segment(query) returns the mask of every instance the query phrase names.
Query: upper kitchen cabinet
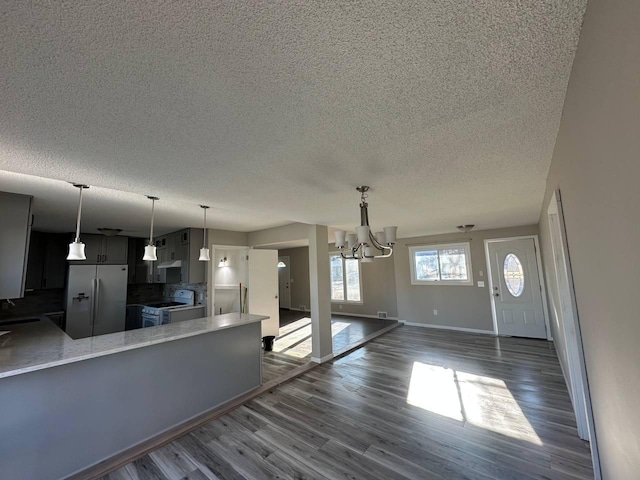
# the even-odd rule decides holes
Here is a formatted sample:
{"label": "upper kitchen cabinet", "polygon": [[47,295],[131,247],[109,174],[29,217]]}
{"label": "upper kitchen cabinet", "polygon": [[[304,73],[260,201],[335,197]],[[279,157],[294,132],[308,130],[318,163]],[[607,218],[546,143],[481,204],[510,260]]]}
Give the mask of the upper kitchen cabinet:
{"label": "upper kitchen cabinet", "polygon": [[30,196],[0,192],[0,299],[22,298],[24,294],[31,227],[31,211],[32,197]]}
{"label": "upper kitchen cabinet", "polygon": [[147,239],[128,237],[128,249],[127,253],[128,261],[128,284],[154,283],[153,274],[154,274],[153,265],[154,262],[146,261],[142,260],[144,253],[144,249],[147,243]]}
{"label": "upper kitchen cabinet", "polygon": [[65,284],[66,270],[66,258],[68,251],[68,235],[62,234],[39,232],[34,231],[31,233],[26,280],[26,289],[55,289],[64,288]]}
{"label": "upper kitchen cabinet", "polygon": [[153,263],[152,283],[204,283],[206,279],[206,262],[199,262],[199,250],[202,246],[203,232],[195,229],[187,229],[171,233],[157,238],[155,242],[156,248],[157,261]]}
{"label": "upper kitchen cabinet", "polygon": [[181,283],[206,283],[207,262],[199,261],[199,253],[203,243],[204,238],[202,229],[187,229],[180,232],[182,262],[181,269]]}
{"label": "upper kitchen cabinet", "polygon": [[70,264],[82,264],[86,265],[95,264],[118,265],[127,265],[128,238],[121,236],[109,236],[89,234],[82,234],[80,239],[85,245],[85,252],[86,260],[82,261],[69,261]]}

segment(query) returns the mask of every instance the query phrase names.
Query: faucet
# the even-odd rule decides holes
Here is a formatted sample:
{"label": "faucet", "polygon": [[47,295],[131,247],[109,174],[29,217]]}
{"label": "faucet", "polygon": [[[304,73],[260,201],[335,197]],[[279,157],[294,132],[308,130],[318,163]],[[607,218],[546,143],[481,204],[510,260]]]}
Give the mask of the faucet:
{"label": "faucet", "polygon": [[15,303],[10,299],[6,299],[7,302],[9,306],[9,308],[13,308],[15,307]]}

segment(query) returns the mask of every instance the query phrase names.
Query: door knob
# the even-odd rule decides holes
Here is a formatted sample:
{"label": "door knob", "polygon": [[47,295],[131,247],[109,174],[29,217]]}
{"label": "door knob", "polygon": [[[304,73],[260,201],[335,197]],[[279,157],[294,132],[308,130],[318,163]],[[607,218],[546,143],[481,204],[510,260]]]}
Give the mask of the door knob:
{"label": "door knob", "polygon": [[497,292],[493,294],[496,298],[497,297],[499,296],[499,292],[498,294]]}

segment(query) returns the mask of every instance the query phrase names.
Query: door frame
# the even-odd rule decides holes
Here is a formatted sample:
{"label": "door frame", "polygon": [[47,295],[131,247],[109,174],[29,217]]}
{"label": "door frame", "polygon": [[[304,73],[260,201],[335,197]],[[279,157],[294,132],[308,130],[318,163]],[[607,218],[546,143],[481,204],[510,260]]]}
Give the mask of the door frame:
{"label": "door frame", "polygon": [[[566,301],[571,310],[570,315],[565,316],[560,305],[558,309],[560,313],[569,370],[569,377],[563,372],[569,388],[572,392],[572,404],[580,433],[582,438],[590,442],[594,472],[596,480],[602,478],[596,434],[587,372],[577,306],[563,210],[560,191],[558,188],[552,195],[546,214],[546,219],[548,223],[550,240],[552,250],[551,259],[553,264],[559,302]],[[561,286],[558,273],[559,266],[556,262],[555,253],[562,256],[566,278],[566,285]],[[556,253],[553,238],[553,228],[557,228],[559,237],[560,247]],[[573,328],[576,335],[568,335],[568,321]],[[557,225],[552,225],[552,215],[557,216]]]}
{"label": "door frame", "polygon": [[[489,292],[492,293],[494,288],[494,284],[492,276],[491,264],[491,260],[489,252],[489,244],[494,243],[504,242],[524,239],[533,239],[540,287],[541,289],[542,307],[546,331],[546,336],[548,341],[553,341],[550,326],[546,294],[546,288],[544,275],[542,265],[538,235],[526,235],[510,237],[484,239],[485,254],[487,269],[487,275],[489,282]],[[491,306],[493,325],[493,332],[495,336],[499,335],[498,328],[497,313],[495,303],[495,297],[491,294]]]}
{"label": "door frame", "polygon": [[[286,259],[286,271],[288,272],[288,276],[287,283],[289,287],[288,306],[279,306],[280,308],[284,308],[291,309],[291,283],[290,281],[291,277],[290,260],[290,256],[286,255],[282,256],[278,255],[278,262],[282,259]],[[283,299],[280,291],[278,292],[279,300]],[[282,269],[278,269],[278,276],[280,271]]]}

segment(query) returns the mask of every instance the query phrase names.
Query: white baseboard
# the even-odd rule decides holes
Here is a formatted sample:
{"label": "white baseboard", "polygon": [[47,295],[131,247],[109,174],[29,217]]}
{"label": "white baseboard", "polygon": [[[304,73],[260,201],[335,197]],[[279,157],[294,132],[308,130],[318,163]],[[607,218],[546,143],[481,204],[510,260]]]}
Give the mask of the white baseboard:
{"label": "white baseboard", "polygon": [[296,311],[305,312],[310,313],[310,310],[305,310],[297,308],[292,307],[290,308],[289,309],[289,310]]}
{"label": "white baseboard", "polygon": [[326,362],[330,360],[334,357],[334,354],[332,353],[321,358],[313,357],[311,357],[311,361],[317,363],[321,363],[319,364]]}
{"label": "white baseboard", "polygon": [[473,333],[490,335],[495,336],[495,332],[487,330],[473,329],[461,327],[450,326],[431,324],[412,322],[402,320],[398,320],[407,326],[412,326],[429,328],[447,330],[460,331],[469,333]]}

